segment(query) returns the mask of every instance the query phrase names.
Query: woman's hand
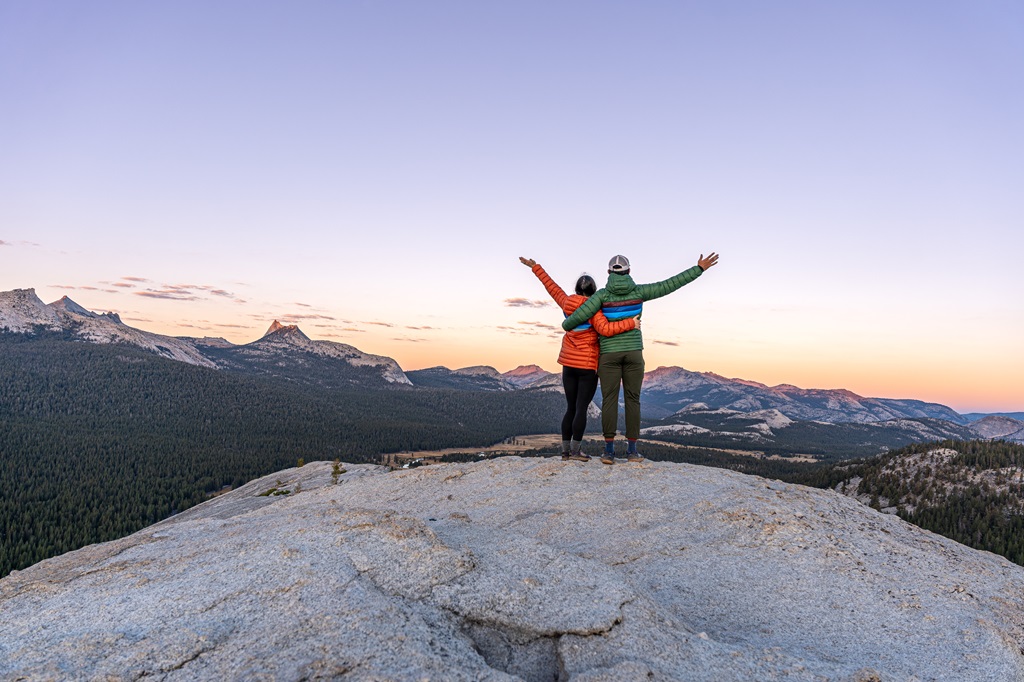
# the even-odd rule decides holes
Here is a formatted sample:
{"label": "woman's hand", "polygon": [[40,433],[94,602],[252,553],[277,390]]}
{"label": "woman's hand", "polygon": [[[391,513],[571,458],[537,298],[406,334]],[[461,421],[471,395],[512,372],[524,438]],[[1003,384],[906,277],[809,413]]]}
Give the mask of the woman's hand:
{"label": "woman's hand", "polygon": [[532,259],[528,259],[523,257],[519,257],[519,260],[525,265],[532,268],[535,264],[536,266],[536,261]]}
{"label": "woman's hand", "polygon": [[641,318],[638,317],[633,319],[635,319],[635,329],[637,330],[641,329]]}

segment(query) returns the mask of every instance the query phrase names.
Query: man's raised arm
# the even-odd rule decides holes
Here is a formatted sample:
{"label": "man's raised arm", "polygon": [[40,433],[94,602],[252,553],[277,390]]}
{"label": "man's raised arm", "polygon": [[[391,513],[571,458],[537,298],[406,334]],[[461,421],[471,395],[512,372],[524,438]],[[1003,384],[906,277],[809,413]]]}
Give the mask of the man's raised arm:
{"label": "man's raised arm", "polygon": [[637,289],[644,301],[662,297],[677,290],[683,286],[693,281],[709,268],[717,264],[719,256],[713,251],[706,259],[702,253],[698,261],[698,264],[674,276],[660,282],[638,285]]}

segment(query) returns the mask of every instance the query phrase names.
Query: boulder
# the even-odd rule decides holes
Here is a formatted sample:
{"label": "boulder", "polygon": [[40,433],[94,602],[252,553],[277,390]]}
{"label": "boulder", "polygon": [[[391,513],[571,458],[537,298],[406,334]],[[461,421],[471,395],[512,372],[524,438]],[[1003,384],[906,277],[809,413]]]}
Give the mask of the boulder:
{"label": "boulder", "polygon": [[58,556],[0,580],[0,679],[313,680],[716,680],[1024,680],[1024,569],[992,554],[969,549],[838,494],[700,466],[665,463],[607,465],[509,457],[473,463],[438,465],[395,471],[369,465],[346,465],[346,472],[334,478],[330,462],[312,463],[262,478],[128,537]]}

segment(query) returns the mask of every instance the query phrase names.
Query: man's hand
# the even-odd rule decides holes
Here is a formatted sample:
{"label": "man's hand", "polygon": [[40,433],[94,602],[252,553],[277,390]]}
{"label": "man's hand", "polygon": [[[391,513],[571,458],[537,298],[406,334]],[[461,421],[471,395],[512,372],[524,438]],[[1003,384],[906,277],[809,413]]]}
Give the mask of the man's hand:
{"label": "man's hand", "polygon": [[519,260],[525,265],[532,268],[535,264],[536,266],[536,261],[532,259],[528,259],[523,257],[519,257]]}
{"label": "man's hand", "polygon": [[635,329],[639,330],[640,328],[641,330],[641,318],[638,317],[633,319],[635,319]]}
{"label": "man's hand", "polygon": [[704,271],[717,264],[719,256],[715,253],[711,252],[706,259],[702,253],[698,261],[698,264],[702,269]]}

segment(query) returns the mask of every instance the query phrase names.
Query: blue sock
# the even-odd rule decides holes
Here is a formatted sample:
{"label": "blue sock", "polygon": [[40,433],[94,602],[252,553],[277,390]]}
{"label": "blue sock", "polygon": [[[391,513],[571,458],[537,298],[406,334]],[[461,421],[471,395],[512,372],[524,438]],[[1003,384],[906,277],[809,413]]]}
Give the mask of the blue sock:
{"label": "blue sock", "polygon": [[605,445],[605,455],[610,456],[614,456],[614,440],[606,440]]}
{"label": "blue sock", "polygon": [[636,439],[629,439],[627,447],[627,454],[632,455],[637,454],[637,443]]}

